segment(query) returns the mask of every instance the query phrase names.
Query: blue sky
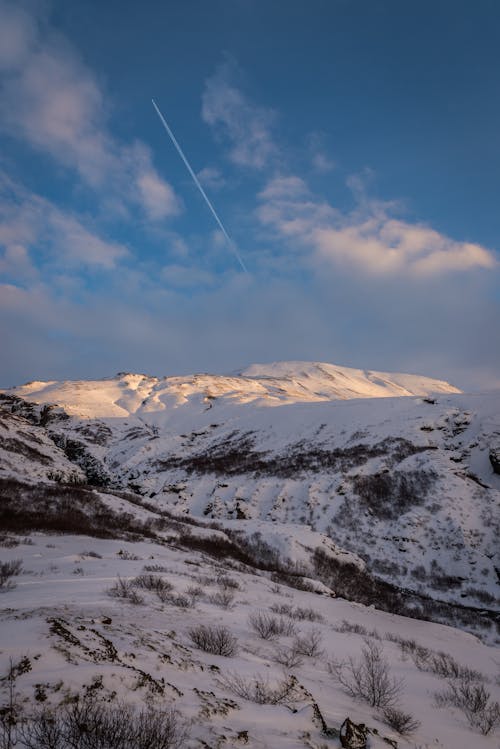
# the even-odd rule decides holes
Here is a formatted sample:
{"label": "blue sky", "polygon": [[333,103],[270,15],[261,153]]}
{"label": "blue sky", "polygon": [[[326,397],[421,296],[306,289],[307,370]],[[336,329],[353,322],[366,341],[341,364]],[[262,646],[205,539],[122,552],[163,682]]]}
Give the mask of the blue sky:
{"label": "blue sky", "polygon": [[[237,0],[145,2],[0,2],[0,305],[2,345],[0,385],[7,386],[28,380],[101,377],[123,370],[162,375],[200,371],[227,372],[249,363],[289,359],[319,360],[363,368],[416,372],[445,378],[466,389],[500,387],[500,210],[500,7],[495,0],[407,0]],[[152,108],[154,96],[250,271],[243,273]]]}

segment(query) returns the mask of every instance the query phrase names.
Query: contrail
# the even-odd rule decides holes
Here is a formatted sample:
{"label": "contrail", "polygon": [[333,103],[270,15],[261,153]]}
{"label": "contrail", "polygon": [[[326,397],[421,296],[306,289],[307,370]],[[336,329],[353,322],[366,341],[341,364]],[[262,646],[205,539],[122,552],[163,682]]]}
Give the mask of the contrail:
{"label": "contrail", "polygon": [[190,174],[198,189],[202,195],[209,208],[229,245],[244,272],[249,273],[234,243],[226,230],[214,208],[182,150],[174,135],[158,107],[154,99],[152,99],[152,103],[163,125]]}

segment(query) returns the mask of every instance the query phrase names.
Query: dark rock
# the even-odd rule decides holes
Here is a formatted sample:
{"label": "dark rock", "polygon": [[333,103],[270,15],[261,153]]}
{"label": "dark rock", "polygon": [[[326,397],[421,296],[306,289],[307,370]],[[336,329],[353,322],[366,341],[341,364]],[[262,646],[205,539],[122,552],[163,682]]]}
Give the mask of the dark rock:
{"label": "dark rock", "polygon": [[341,746],[345,749],[366,749],[367,745],[367,740],[368,728],[363,724],[355,724],[347,717],[341,726],[340,735]]}
{"label": "dark rock", "polygon": [[494,473],[499,474],[500,476],[500,448],[491,448],[489,454],[489,459],[493,469]]}

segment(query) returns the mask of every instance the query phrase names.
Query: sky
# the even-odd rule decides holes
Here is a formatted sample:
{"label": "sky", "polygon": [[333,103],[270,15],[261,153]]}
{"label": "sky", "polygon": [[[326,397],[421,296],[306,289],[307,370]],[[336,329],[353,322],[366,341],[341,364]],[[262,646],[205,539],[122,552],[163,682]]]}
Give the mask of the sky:
{"label": "sky", "polygon": [[[443,378],[466,390],[500,388],[500,7],[497,0],[179,0],[50,2],[0,0],[0,387],[36,380],[102,378],[124,370],[162,376],[199,372],[228,373],[255,362],[314,360],[367,369],[416,373]],[[233,243],[228,243],[153,108],[154,97]]]}

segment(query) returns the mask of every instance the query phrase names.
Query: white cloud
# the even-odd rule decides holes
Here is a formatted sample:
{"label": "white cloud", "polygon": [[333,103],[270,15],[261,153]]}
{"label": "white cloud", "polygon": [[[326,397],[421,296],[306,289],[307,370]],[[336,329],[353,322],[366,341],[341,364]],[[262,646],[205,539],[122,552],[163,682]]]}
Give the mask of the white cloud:
{"label": "white cloud", "polygon": [[401,273],[422,277],[454,271],[465,271],[474,268],[492,268],[497,264],[492,252],[476,244],[455,241],[444,235],[423,225],[414,225],[382,215],[370,218],[358,224],[314,230],[311,238],[319,257],[327,262],[347,264],[374,275],[383,275]]}
{"label": "white cloud", "polygon": [[309,194],[309,190],[304,180],[296,176],[282,176],[276,177],[269,181],[264,189],[259,193],[258,197],[262,200],[279,200],[294,199]]}
{"label": "white cloud", "polygon": [[219,190],[227,184],[225,179],[219,170],[213,167],[205,167],[197,173],[197,177],[203,186],[212,190]]}
{"label": "white cloud", "polygon": [[84,182],[117,202],[140,205],[150,219],[161,220],[178,212],[179,206],[172,189],[157,173],[153,166],[149,149],[141,143],[128,146],[113,138],[107,127],[104,95],[93,74],[84,64],[69,43],[52,32],[45,19],[36,17],[16,8],[13,3],[0,0],[0,69],[3,73],[0,85],[0,127],[11,136],[25,140],[34,148],[50,155],[59,163],[76,171]]}
{"label": "white cloud", "polygon": [[353,268],[363,273],[381,276],[404,274],[416,277],[424,277],[455,271],[464,271],[476,268],[494,268],[498,263],[493,253],[477,244],[456,241],[422,224],[413,224],[393,218],[389,212],[391,204],[369,203],[363,195],[361,208],[350,214],[342,214],[327,204],[319,202],[311,196],[302,180],[293,176],[271,180],[259,196],[261,200],[257,215],[261,223],[283,238],[294,238],[298,244],[312,253],[312,261],[317,265],[333,264]]}
{"label": "white cloud", "polygon": [[318,152],[312,155],[312,164],[315,170],[321,173],[328,173],[332,171],[336,168],[335,162],[328,157],[324,152]]}
{"label": "white cloud", "polygon": [[29,257],[30,247],[37,260],[37,266],[54,263],[60,268],[77,266],[110,270],[116,267],[118,263],[129,255],[128,249],[119,243],[105,240],[97,233],[83,224],[82,220],[71,214],[63,211],[47,200],[26,190],[0,172],[0,245],[3,249],[3,255],[0,261],[0,272],[16,274],[16,277],[32,276],[36,273]]}
{"label": "white cloud", "polygon": [[87,230],[76,218],[64,214],[56,209],[52,209],[49,214],[49,231],[52,238],[52,247],[58,249],[58,257],[67,265],[93,266],[108,270],[114,269],[120,260],[129,255],[128,250],[121,244],[104,240],[94,233]]}
{"label": "white cloud", "polygon": [[230,143],[229,157],[235,165],[260,169],[268,166],[272,158],[276,155],[277,149],[272,137],[272,126],[275,116],[273,111],[253,104],[231,83],[231,72],[228,64],[223,64],[206,82],[202,100],[202,116],[205,122],[210,125]]}
{"label": "white cloud", "polygon": [[144,173],[138,177],[137,183],[144,207],[150,218],[154,220],[160,220],[168,216],[177,215],[180,211],[180,203],[171,187],[160,178],[152,171]]}
{"label": "white cloud", "polygon": [[3,256],[0,255],[0,275],[11,277],[17,280],[32,279],[36,278],[37,272],[31,261],[27,248],[22,244],[13,242],[6,245]]}

